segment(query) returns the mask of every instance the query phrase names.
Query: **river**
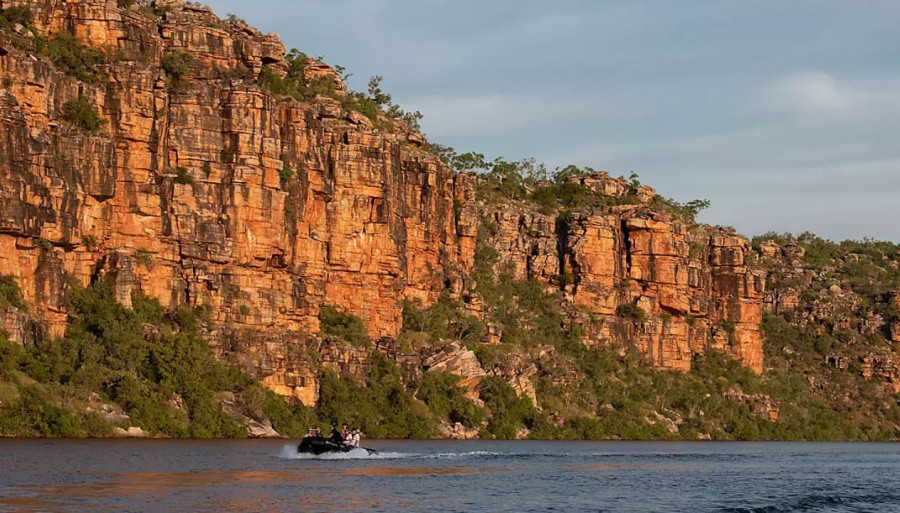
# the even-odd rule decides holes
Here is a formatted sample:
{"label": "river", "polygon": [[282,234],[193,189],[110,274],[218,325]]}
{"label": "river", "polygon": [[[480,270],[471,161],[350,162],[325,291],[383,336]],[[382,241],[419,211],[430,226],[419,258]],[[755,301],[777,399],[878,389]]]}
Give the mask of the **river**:
{"label": "river", "polygon": [[900,444],[545,442],[366,441],[365,445],[381,451],[376,455],[352,454],[329,458],[304,458],[285,440],[207,441],[140,440],[0,440],[0,511],[133,512],[295,512],[366,511],[403,512],[602,512],[626,511],[637,512],[889,512],[900,511]]}

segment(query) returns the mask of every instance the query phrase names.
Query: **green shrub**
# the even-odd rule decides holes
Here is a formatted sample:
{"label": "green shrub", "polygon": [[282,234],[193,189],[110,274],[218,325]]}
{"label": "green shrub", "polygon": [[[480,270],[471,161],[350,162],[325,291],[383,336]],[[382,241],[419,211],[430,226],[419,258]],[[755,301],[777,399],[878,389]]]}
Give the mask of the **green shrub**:
{"label": "green shrub", "polygon": [[135,255],[135,260],[138,265],[145,267],[147,269],[152,269],[155,263],[153,253],[147,250],[138,250]]}
{"label": "green shrub", "polygon": [[114,433],[114,427],[103,417],[95,413],[92,413],[85,415],[81,422],[81,427],[84,435],[93,438],[104,438],[111,437]]}
{"label": "green shrub", "polygon": [[21,346],[8,340],[7,334],[0,327],[0,379],[10,379],[18,368],[20,363],[24,356],[25,352]]}
{"label": "green shrub", "polygon": [[635,303],[626,303],[618,306],[616,312],[618,316],[636,323],[642,323],[646,317],[646,312]]}
{"label": "green shrub", "polygon": [[19,389],[19,398],[0,408],[0,433],[22,436],[40,436],[54,438],[82,436],[81,426],[78,418],[51,403],[42,389],[37,386],[26,386]]}
{"label": "green shrub", "polygon": [[226,19],[231,24],[247,24],[246,20],[243,19],[232,13],[229,13]]}
{"label": "green shrub", "polygon": [[335,336],[354,345],[362,347],[369,345],[370,341],[365,323],[360,317],[352,314],[341,312],[332,306],[328,305],[323,305],[320,310],[319,318],[320,322],[320,329],[323,334],[328,335]]}
{"label": "green shrub", "polygon": [[176,173],[175,182],[179,184],[186,185],[191,185],[194,181],[193,177],[190,171],[185,167],[177,167],[175,170]]}
{"label": "green shrub", "polygon": [[282,163],[283,163],[282,167],[279,171],[279,175],[282,182],[286,182],[292,178],[295,174],[294,170],[289,164],[286,158],[282,156]]}
{"label": "green shrub", "polygon": [[98,241],[95,235],[86,235],[82,237],[82,244],[88,251],[92,251],[96,249],[98,245]]}
{"label": "green shrub", "polygon": [[28,29],[33,27],[34,18],[33,14],[29,8],[25,6],[12,6],[4,9],[0,9],[0,30],[7,31],[11,31],[16,24],[20,24]]}
{"label": "green shrub", "polygon": [[458,422],[468,428],[473,428],[479,426],[484,418],[484,411],[474,403],[465,398],[459,385],[460,380],[458,376],[448,373],[426,372],[417,391],[417,398],[425,403],[435,415],[452,423]]}
{"label": "green shrub", "polygon": [[108,121],[102,117],[95,106],[85,97],[82,96],[77,99],[71,100],[67,102],[63,105],[62,118],[68,122],[83,130],[93,133],[99,133]]}
{"label": "green shrub", "polygon": [[290,405],[284,399],[273,392],[258,385],[254,385],[245,389],[242,398],[249,417],[259,420],[266,418],[270,420],[275,430],[283,436],[298,437],[304,436],[309,428],[319,423],[312,409],[306,407],[302,405]]}
{"label": "green shrub", "polygon": [[446,340],[453,339],[463,341],[468,345],[472,345],[482,340],[486,334],[486,327],[477,317],[467,314],[459,301],[451,299],[449,293],[444,292],[434,304],[426,309],[422,308],[422,304],[420,300],[411,301],[407,299],[403,302],[402,318],[403,322],[403,332],[419,332],[427,334],[431,340]]}
{"label": "green shrub", "polygon": [[305,77],[303,71],[309,60],[309,56],[293,48],[285,57],[289,67],[286,77],[282,77],[270,68],[266,67],[262,69],[257,79],[260,86],[275,95],[292,97],[299,101],[308,101],[318,95],[337,97],[335,86],[333,80],[323,77],[309,79]]}
{"label": "green shrub", "polygon": [[54,64],[58,68],[67,74],[85,82],[98,82],[101,76],[97,71],[98,67],[106,63],[106,57],[101,51],[84,45],[77,37],[68,32],[60,32],[51,37],[42,51]]}
{"label": "green shrub", "polygon": [[169,5],[158,4],[154,1],[150,0],[138,0],[138,10],[143,16],[149,19],[154,20],[171,10]]}
{"label": "green shrub", "polygon": [[729,320],[724,320],[719,323],[720,326],[727,334],[732,335],[735,333],[736,327],[736,322]]}
{"label": "green shrub", "polygon": [[479,395],[490,412],[490,420],[486,428],[482,430],[483,436],[500,439],[515,439],[520,428],[525,428],[531,430],[539,430],[547,428],[548,421],[534,406],[531,400],[527,397],[517,397],[516,392],[500,377],[489,377],[482,382],[479,389]]}
{"label": "green shrub", "polygon": [[0,275],[0,309],[10,306],[20,309],[25,309],[26,307],[21,291],[17,281],[13,276],[5,275]]}
{"label": "green shrub", "polygon": [[171,89],[179,89],[184,86],[183,77],[189,70],[194,58],[191,53],[184,51],[177,51],[163,55],[161,62],[161,66],[167,77],[167,86]]}
{"label": "green shrub", "polygon": [[[282,76],[269,67],[263,68],[257,78],[257,83],[271,94],[281,96],[289,96],[299,101],[308,101],[319,95],[330,97],[338,101],[346,112],[359,112],[368,118],[377,127],[386,131],[393,131],[393,125],[382,118],[388,118],[405,121],[412,132],[420,131],[420,122],[423,116],[420,112],[407,112],[391,102],[391,96],[381,89],[382,76],[373,76],[369,83],[368,93],[363,93],[351,91],[338,93],[334,79],[330,77],[306,77],[303,72],[310,60],[309,56],[293,48],[285,57],[289,65],[286,76]],[[345,69],[337,64],[334,68],[339,77],[345,80],[350,76],[344,74]]]}

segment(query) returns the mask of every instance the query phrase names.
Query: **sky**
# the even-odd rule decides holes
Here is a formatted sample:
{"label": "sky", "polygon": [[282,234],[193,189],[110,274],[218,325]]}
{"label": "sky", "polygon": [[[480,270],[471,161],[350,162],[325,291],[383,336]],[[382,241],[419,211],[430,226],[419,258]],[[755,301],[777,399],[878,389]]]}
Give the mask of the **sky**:
{"label": "sky", "polygon": [[681,201],[708,198],[713,206],[700,216],[703,222],[733,226],[748,237],[770,231],[799,233],[807,230],[834,240],[871,238],[900,241],[900,0],[317,0],[209,0],[220,17],[232,12],[266,32],[278,32],[285,44],[349,69],[351,89],[365,90],[369,76],[383,75],[383,86],[405,110],[420,110],[429,141],[512,160],[534,157],[552,167],[575,164],[626,176],[633,172],[664,195]]}

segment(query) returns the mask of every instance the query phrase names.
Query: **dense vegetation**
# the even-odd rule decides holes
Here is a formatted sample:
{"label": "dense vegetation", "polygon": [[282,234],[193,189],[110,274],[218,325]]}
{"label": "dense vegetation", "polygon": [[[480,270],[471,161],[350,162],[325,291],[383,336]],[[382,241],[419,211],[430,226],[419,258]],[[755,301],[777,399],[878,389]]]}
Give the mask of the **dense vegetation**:
{"label": "dense vegetation", "polygon": [[[0,400],[0,433],[51,436],[108,436],[113,428],[98,412],[86,413],[94,392],[129,416],[130,422],[158,435],[182,437],[244,436],[240,422],[223,411],[219,402],[225,396],[239,396],[241,413],[251,418],[269,418],[281,433],[299,435],[311,425],[336,420],[357,425],[372,437],[427,437],[435,434],[440,421],[458,422],[469,428],[480,428],[484,437],[513,438],[523,429],[538,438],[696,438],[698,432],[725,439],[785,438],[883,438],[887,433],[855,426],[839,418],[821,402],[804,395],[803,377],[777,371],[761,379],[726,358],[713,355],[699,362],[691,374],[656,372],[643,367],[635,354],[623,359],[612,351],[586,351],[575,334],[565,332],[551,303],[528,305],[538,316],[501,343],[500,351],[521,351],[543,339],[554,342],[561,358],[542,372],[536,387],[543,412],[528,399],[517,395],[502,378],[487,378],[478,389],[483,408],[464,397],[456,376],[427,372],[421,381],[404,388],[397,366],[383,357],[376,356],[366,383],[356,383],[325,370],[321,375],[321,405],[315,410],[290,405],[257,385],[249,376],[213,358],[201,335],[204,313],[201,309],[165,313],[156,301],[135,295],[133,310],[122,307],[113,300],[111,288],[100,282],[87,289],[75,287],[71,295],[75,314],[66,338],[39,344],[27,351],[0,338]],[[410,303],[405,310],[406,336],[463,338],[485,328],[459,310],[459,305],[446,297],[427,310]],[[751,412],[749,408],[728,398],[726,392],[736,385],[746,393],[771,392],[790,400],[797,415],[775,424]],[[0,303],[24,306],[14,280],[0,279]],[[678,435],[668,432],[662,422],[652,423],[658,411],[683,419]],[[807,343],[784,325],[771,335],[801,348]],[[581,378],[561,389],[553,380],[571,364]],[[497,308],[502,308],[504,293],[527,293],[529,284],[513,282],[511,290],[498,292]],[[547,412],[559,411],[568,418],[562,426],[550,422]],[[339,323],[326,320],[326,324],[344,328],[358,324],[338,316]],[[354,335],[352,328],[335,336]],[[487,365],[491,356],[480,352]]]}
{"label": "dense vegetation", "polygon": [[320,309],[319,319],[321,334],[333,336],[357,346],[365,347],[369,345],[370,341],[364,321],[360,317],[340,311],[334,307],[329,305],[323,305]]}
{"label": "dense vegetation", "polygon": [[[114,404],[130,417],[130,422],[154,434],[199,437],[241,436],[243,432],[240,425],[220,408],[216,399],[217,393],[239,391],[255,385],[249,377],[215,359],[199,333],[202,312],[186,309],[173,313],[165,313],[157,301],[136,295],[133,309],[123,308],[114,301],[110,287],[99,283],[87,289],[74,287],[72,294],[73,317],[66,337],[59,340],[45,340],[28,350],[13,349],[14,359],[4,358],[6,389],[12,391],[4,400],[0,432],[31,435],[66,436],[106,434],[112,430],[98,415],[80,414],[97,401],[90,396],[98,393],[102,401]],[[35,408],[47,414],[34,414]]]}
{"label": "dense vegetation", "polygon": [[[320,376],[321,405],[314,410],[298,405],[292,406],[259,385],[249,375],[215,358],[202,336],[206,311],[186,308],[166,313],[157,301],[135,294],[131,310],[116,303],[110,286],[101,281],[85,289],[72,283],[71,304],[74,313],[65,339],[42,341],[27,350],[11,342],[0,330],[0,434],[26,436],[111,436],[114,427],[139,426],[153,435],[176,437],[242,437],[247,433],[240,419],[222,409],[223,401],[236,401],[239,415],[258,420],[269,419],[278,432],[299,437],[311,426],[326,427],[330,421],[346,422],[360,427],[370,436],[423,438],[436,434],[437,425],[446,418],[476,428],[484,417],[481,409],[463,398],[455,376],[433,373],[426,376],[419,388],[421,400],[401,385],[398,367],[384,357],[375,357],[368,380],[358,384],[323,370]],[[370,343],[362,320],[325,306],[322,316],[323,330],[331,336],[364,346]],[[16,281],[4,275],[0,280],[0,307],[26,308]],[[97,410],[101,403],[115,406],[116,413],[129,416],[117,426]]]}

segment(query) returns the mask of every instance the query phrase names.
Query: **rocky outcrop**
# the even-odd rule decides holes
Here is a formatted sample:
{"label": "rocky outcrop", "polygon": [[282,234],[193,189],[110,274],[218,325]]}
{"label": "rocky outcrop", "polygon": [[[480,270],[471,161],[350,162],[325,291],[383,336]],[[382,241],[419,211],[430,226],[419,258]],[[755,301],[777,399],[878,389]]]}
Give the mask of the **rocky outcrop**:
{"label": "rocky outcrop", "polygon": [[[759,329],[764,277],[752,267],[747,240],[717,230],[705,233],[653,211],[654,190],[640,186],[637,205],[603,208],[567,216],[477,202],[477,176],[455,172],[423,148],[424,138],[397,122],[388,130],[338,101],[347,89],[334,69],[310,60],[305,76],[334,82],[337,99],[320,95],[303,102],[271,95],[255,79],[264,69],[283,77],[289,67],[281,41],[239,21],[223,22],[207,8],[170,0],[156,2],[156,13],[108,0],[0,0],[0,6],[25,5],[35,14],[34,29],[45,38],[67,30],[104,56],[93,80],[78,80],[21,45],[0,43],[0,273],[14,275],[52,337],[65,332],[69,286],[102,278],[113,282],[117,298],[126,305],[136,291],[159,299],[165,308],[186,305],[208,308],[215,331],[210,335],[217,351],[241,361],[278,393],[312,405],[317,399],[316,372],[327,367],[346,377],[364,377],[371,362],[365,349],[339,348],[318,338],[320,306],[326,303],[364,318],[373,339],[396,336],[401,327],[401,300],[409,297],[431,305],[444,289],[461,295],[473,266],[482,220],[491,219],[495,228],[488,241],[517,277],[535,279],[562,290],[569,303],[597,316],[588,344],[636,344],[654,367],[688,370],[692,356],[716,346],[758,371],[763,369]],[[96,106],[106,125],[96,133],[77,128],[63,116],[64,105],[81,97]],[[629,192],[628,182],[600,174],[576,179],[597,194],[619,197]],[[479,379],[470,354],[427,365],[460,373],[468,385]],[[28,320],[1,312],[4,328],[19,342],[34,340]],[[499,372],[521,393],[533,396],[528,364]],[[183,51],[193,57],[176,79],[164,70],[167,58]],[[647,314],[644,320],[622,318],[621,306],[634,304]],[[495,342],[502,334],[490,327]]]}
{"label": "rocky outcrop", "polygon": [[748,405],[753,413],[762,417],[772,422],[778,422],[781,405],[780,401],[774,399],[767,395],[759,394],[747,394],[738,388],[734,388],[726,391],[726,396],[744,405]]}
{"label": "rocky outcrop", "polygon": [[[765,273],[753,267],[755,255],[746,239],[722,230],[699,230],[673,218],[636,205],[626,205],[555,217],[508,207],[487,212],[489,245],[499,254],[497,268],[510,270],[516,278],[537,280],[560,287],[571,304],[591,313],[591,322],[586,323],[589,345],[615,343],[636,345],[655,367],[688,371],[693,356],[712,348],[727,352],[758,372],[762,372],[762,338],[759,330],[765,286]],[[636,306],[642,318],[620,315],[625,305]],[[610,180],[602,174],[598,183],[605,184]],[[614,187],[613,194],[623,193]]]}
{"label": "rocky outcrop", "polygon": [[19,310],[11,305],[7,307],[0,307],[0,330],[7,335],[9,339],[17,342],[25,347],[33,347],[36,342],[41,339],[44,335],[39,324],[27,313]]}
{"label": "rocky outcrop", "polygon": [[458,422],[454,423],[445,422],[438,427],[441,439],[468,440],[479,439],[479,428],[468,428]]}
{"label": "rocky outcrop", "polygon": [[892,395],[900,393],[900,362],[894,354],[882,351],[880,354],[871,354],[861,358],[861,373],[864,378],[868,380],[872,380],[878,378],[882,383],[881,389],[886,394]]}
{"label": "rocky outcrop", "polygon": [[466,389],[468,397],[477,398],[477,387],[487,375],[473,352],[462,347],[458,342],[454,342],[422,361],[422,367],[427,371],[445,372],[460,377],[459,386]]}

